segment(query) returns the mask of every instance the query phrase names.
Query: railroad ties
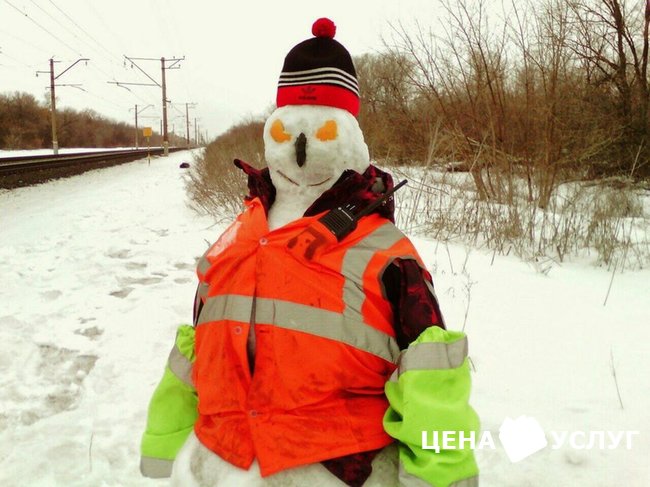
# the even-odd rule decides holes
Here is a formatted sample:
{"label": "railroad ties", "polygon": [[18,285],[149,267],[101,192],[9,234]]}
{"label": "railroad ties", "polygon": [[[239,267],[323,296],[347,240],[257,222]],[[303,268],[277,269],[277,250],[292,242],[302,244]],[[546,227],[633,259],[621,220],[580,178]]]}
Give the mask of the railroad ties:
{"label": "railroad ties", "polygon": [[[0,188],[12,188],[36,183],[55,178],[64,177],[90,170],[146,158],[148,153],[154,156],[163,155],[163,148],[158,147],[149,149],[134,149],[72,153],[66,154],[30,155],[24,156],[0,157]],[[170,148],[169,152],[173,152],[186,149],[180,148]]]}

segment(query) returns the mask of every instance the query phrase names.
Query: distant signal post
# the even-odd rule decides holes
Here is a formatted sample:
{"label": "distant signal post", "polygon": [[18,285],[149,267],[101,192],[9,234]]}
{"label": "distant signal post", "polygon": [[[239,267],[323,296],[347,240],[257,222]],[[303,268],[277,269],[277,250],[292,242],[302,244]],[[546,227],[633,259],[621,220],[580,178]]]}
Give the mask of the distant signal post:
{"label": "distant signal post", "polygon": [[143,136],[146,138],[148,147],[148,163],[150,166],[150,138],[152,135],[152,128],[150,127],[143,127]]}

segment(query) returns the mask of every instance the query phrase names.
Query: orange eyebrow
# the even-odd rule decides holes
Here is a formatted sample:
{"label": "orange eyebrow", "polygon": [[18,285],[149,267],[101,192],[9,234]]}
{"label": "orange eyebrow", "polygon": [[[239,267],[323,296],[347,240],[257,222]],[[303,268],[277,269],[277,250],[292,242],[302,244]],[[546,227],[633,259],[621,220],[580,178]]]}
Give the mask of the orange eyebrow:
{"label": "orange eyebrow", "polygon": [[326,141],[335,140],[337,137],[337,123],[333,120],[327,120],[322,127],[320,127],[316,133],[317,138],[322,141]]}
{"label": "orange eyebrow", "polygon": [[284,126],[281,120],[277,119],[273,123],[270,130],[270,134],[275,141],[279,143],[285,142],[290,140],[291,138],[290,134],[286,133]]}

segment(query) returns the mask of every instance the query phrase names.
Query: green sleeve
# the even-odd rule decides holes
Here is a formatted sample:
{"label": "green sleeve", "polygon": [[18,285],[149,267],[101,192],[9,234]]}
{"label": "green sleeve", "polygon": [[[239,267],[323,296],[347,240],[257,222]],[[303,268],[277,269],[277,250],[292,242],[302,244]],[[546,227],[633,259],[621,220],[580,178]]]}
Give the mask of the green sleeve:
{"label": "green sleeve", "polygon": [[[386,384],[385,391],[390,404],[384,418],[384,427],[387,433],[398,441],[400,465],[400,486],[478,487],[478,470],[469,441],[459,442],[460,437],[478,439],[479,420],[476,413],[469,404],[471,383],[467,355],[467,339],[464,333],[445,330],[436,326],[426,329],[400,356],[397,369]],[[450,432],[448,441],[444,449],[443,436],[444,431]]]}
{"label": "green sleeve", "polygon": [[171,352],[161,380],[154,392],[149,405],[146,429],[143,435],[141,445],[141,471],[144,476],[156,478],[167,477],[171,474],[173,460],[192,430],[198,414],[197,410],[198,398],[191,377],[191,371],[194,360],[194,327],[187,325],[181,325],[178,330],[174,347]]}

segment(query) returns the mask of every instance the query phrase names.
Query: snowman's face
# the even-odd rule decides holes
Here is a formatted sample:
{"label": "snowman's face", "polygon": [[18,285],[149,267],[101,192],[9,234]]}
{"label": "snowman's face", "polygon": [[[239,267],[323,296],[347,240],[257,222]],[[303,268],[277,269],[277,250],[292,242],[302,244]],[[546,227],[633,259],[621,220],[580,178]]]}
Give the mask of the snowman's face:
{"label": "snowman's face", "polygon": [[368,150],[357,120],[346,110],[331,107],[303,105],[305,106],[286,106],[276,109],[266,122],[264,130],[265,155],[272,181],[279,195],[286,193],[309,195],[314,198],[332,186],[346,168],[362,172],[369,166]]}

